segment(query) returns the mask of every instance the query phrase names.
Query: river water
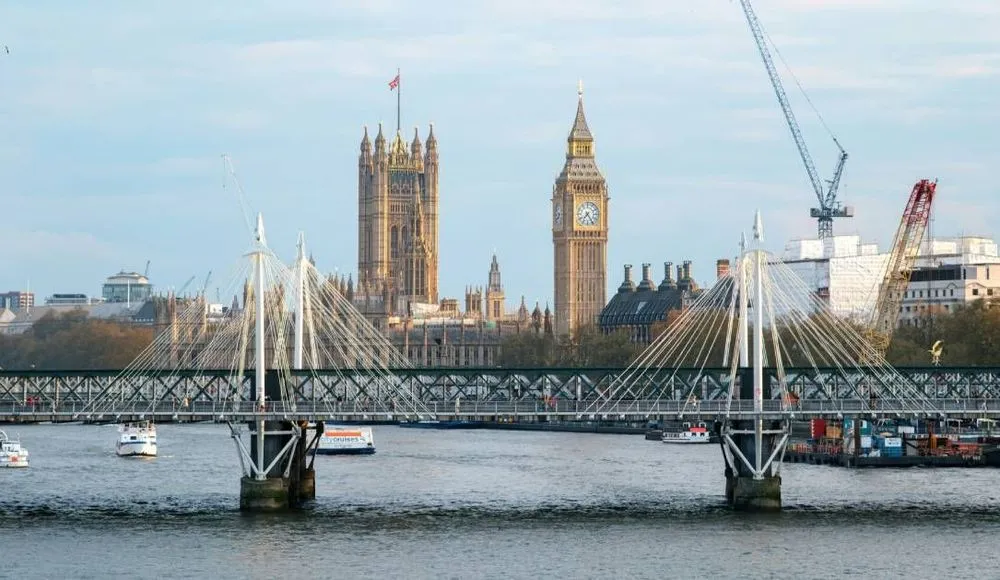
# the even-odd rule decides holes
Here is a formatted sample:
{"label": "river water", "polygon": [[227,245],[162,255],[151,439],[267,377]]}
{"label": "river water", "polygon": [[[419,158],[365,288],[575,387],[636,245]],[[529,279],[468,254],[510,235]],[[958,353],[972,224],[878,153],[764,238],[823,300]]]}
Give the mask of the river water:
{"label": "river water", "polygon": [[18,434],[32,456],[29,470],[0,470],[0,578],[359,578],[839,578],[843,577],[986,578],[1000,575],[1000,469],[905,469],[859,470],[797,464],[783,466],[784,512],[770,515],[736,514],[725,509],[721,453],[717,445],[673,446],[646,441],[640,436],[496,431],[445,431],[375,427],[376,455],[317,457],[317,501],[309,509],[283,515],[244,515],[238,511],[239,469],[236,451],[224,425],[159,425],[159,458],[143,460],[115,457],[115,427],[74,425],[4,426],[8,434]]}

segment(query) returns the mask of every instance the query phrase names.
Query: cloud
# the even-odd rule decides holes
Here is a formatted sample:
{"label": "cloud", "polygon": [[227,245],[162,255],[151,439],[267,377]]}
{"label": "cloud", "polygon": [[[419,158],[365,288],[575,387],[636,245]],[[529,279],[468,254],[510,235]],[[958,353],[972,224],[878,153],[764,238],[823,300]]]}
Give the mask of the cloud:
{"label": "cloud", "polygon": [[[3,62],[5,142],[0,148],[0,174],[5,176],[5,211],[18,213],[19,232],[67,232],[59,243],[38,233],[33,244],[51,249],[8,268],[11,281],[44,264],[50,288],[66,287],[65,276],[94,276],[76,268],[85,263],[102,275],[107,267],[153,259],[159,279],[181,282],[193,274],[231,261],[245,246],[242,218],[230,190],[222,190],[221,152],[232,154],[254,210],[264,211],[278,241],[305,227],[319,262],[349,268],[356,260],[357,151],[361,124],[392,123],[397,101],[386,85],[398,66],[403,69],[403,125],[435,123],[442,154],[442,287],[446,295],[482,278],[492,246],[499,249],[510,296],[551,296],[550,193],[576,103],[575,81],[585,79],[588,119],[597,137],[598,162],[611,182],[613,223],[609,265],[642,253],[670,253],[705,262],[730,253],[758,206],[765,213],[770,243],[816,231],[807,210],[815,201],[738,3],[582,0],[568,9],[563,0],[451,3],[392,0],[212,3],[179,2],[109,7],[66,5],[59,19],[27,2],[4,10],[14,54]],[[999,196],[990,173],[999,118],[991,96],[998,93],[1000,5],[992,0],[770,0],[756,4],[760,19],[823,116],[851,153],[841,196],[857,206],[857,219],[839,221],[835,228],[888,242],[913,180],[925,173],[942,177],[937,231],[986,226],[998,218]],[[821,176],[829,175],[836,152],[779,59],[779,69]],[[66,259],[69,244],[84,253]],[[79,30],[88,30],[88,42],[79,42]]]}

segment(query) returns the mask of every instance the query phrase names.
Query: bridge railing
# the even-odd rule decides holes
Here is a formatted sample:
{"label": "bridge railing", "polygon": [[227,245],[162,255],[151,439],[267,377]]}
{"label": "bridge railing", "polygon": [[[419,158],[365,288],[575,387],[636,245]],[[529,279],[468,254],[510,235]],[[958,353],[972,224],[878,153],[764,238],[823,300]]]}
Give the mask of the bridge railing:
{"label": "bridge railing", "polygon": [[[242,402],[223,405],[196,401],[183,405],[162,402],[157,404],[140,403],[124,404],[105,411],[93,411],[77,403],[30,405],[15,403],[0,403],[0,419],[106,421],[145,419],[168,420],[230,420],[260,417],[298,419],[331,419],[369,421],[427,420],[444,418],[501,420],[518,417],[538,420],[603,421],[634,421],[660,419],[709,419],[727,417],[756,417],[752,400],[684,402],[652,399],[616,403],[596,411],[588,402],[570,401],[541,402],[537,401],[476,401],[429,404],[426,413],[387,410],[384,406],[349,402],[330,406],[305,404],[291,405],[269,403],[262,408],[253,402]],[[1000,417],[1000,398],[984,399],[948,399],[932,400],[919,404],[906,400],[881,399],[872,406],[867,401],[853,399],[802,401],[790,407],[778,401],[765,401],[762,415],[767,418],[793,418],[866,416],[882,418],[937,417]]]}

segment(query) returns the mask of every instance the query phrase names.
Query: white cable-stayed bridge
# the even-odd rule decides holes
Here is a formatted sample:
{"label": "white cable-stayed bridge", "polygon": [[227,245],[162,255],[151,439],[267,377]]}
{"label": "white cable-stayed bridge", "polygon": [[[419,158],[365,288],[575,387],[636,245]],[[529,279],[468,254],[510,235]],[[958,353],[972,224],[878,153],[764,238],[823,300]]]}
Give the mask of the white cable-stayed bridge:
{"label": "white cable-stayed bridge", "polygon": [[[758,217],[753,248],[743,253],[732,272],[699,297],[626,369],[417,369],[308,262],[301,236],[296,261],[288,267],[268,248],[259,216],[253,246],[230,279],[243,301],[220,320],[208,321],[204,296],[175,307],[170,324],[136,360],[120,372],[0,373],[0,417],[87,421],[167,420],[228,422],[245,468],[240,503],[250,509],[288,505],[288,495],[307,497],[301,490],[289,492],[309,471],[304,462],[313,421],[413,421],[447,419],[592,422],[694,417],[714,420],[723,442],[729,500],[734,506],[761,509],[780,507],[780,464],[792,419],[815,417],[1000,417],[1000,372],[996,369],[894,369],[875,351],[855,324],[837,317],[787,266],[761,248],[762,228]],[[249,445],[243,444],[242,424],[250,425]]]}

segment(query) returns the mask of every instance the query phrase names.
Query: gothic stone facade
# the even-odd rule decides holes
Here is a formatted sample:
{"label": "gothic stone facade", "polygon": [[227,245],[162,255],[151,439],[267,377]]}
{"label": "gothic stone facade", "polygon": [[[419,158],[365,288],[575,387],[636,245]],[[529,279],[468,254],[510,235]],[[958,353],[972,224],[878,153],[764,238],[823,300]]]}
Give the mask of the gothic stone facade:
{"label": "gothic stone facade", "polygon": [[438,169],[439,165],[437,142],[431,125],[424,151],[416,130],[412,142],[406,143],[398,132],[388,146],[380,124],[373,151],[366,127],[362,141],[359,160],[358,215],[358,283],[356,289],[359,299],[378,296],[382,305],[380,313],[368,313],[370,318],[405,315],[408,303],[438,303]]}

